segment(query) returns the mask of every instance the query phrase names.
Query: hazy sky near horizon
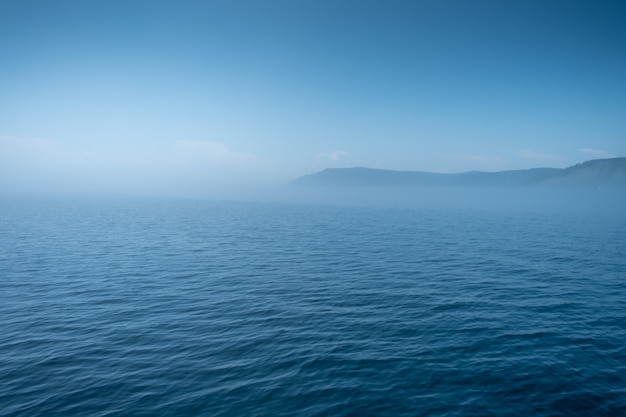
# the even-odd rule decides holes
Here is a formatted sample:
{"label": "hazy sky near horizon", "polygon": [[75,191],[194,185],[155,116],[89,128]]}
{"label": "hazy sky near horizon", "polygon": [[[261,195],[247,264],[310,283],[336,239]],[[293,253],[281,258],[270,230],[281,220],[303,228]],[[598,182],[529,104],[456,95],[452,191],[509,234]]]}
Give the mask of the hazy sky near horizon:
{"label": "hazy sky near horizon", "polygon": [[221,187],[279,183],[329,167],[359,166],[444,172],[568,166],[591,158],[626,156],[626,1],[447,1],[324,1],[173,1],[141,0],[64,1],[0,0],[0,190],[71,187],[109,191],[194,194]]}

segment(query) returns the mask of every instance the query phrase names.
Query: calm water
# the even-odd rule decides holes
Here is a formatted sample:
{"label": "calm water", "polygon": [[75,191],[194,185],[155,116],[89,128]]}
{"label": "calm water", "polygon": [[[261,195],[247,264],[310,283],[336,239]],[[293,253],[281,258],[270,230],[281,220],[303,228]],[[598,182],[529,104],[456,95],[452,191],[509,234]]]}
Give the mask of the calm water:
{"label": "calm water", "polygon": [[26,202],[15,200],[0,202],[0,416],[408,416],[520,416],[626,416],[626,215],[586,216],[580,213],[333,207],[252,203],[185,202],[148,200],[96,202]]}

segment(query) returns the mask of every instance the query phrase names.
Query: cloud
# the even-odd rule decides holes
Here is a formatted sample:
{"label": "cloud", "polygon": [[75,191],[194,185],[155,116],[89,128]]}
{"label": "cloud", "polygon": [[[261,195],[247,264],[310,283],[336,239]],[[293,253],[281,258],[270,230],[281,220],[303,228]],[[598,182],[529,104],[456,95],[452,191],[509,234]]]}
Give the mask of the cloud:
{"label": "cloud", "polygon": [[68,141],[0,135],[0,191],[7,190],[82,192],[117,192],[137,194],[203,196],[238,187],[243,188],[272,183],[279,176],[272,162],[248,153],[235,152],[219,142],[183,140],[152,143],[119,143],[114,141],[108,146],[101,146],[94,151],[88,150]]}
{"label": "cloud", "polygon": [[476,154],[464,154],[454,153],[445,155],[446,157],[467,162],[477,163],[484,164],[500,164],[503,162],[503,158],[499,156],[495,156]]}
{"label": "cloud", "polygon": [[602,158],[610,158],[615,156],[613,155],[608,152],[602,150],[598,150],[590,148],[581,148],[577,150],[581,151],[580,152],[593,157]]}
{"label": "cloud", "polygon": [[100,184],[104,182],[117,167],[111,167],[106,165],[102,157],[84,149],[73,147],[68,142],[43,138],[0,135],[0,190],[63,190],[76,189],[80,187],[87,188],[89,183],[93,183],[100,179]]}
{"label": "cloud", "polygon": [[348,156],[349,156],[349,153],[345,151],[339,150],[337,150],[329,154],[325,153],[319,153],[317,156],[318,159],[328,159],[332,161],[337,161],[341,158]]}
{"label": "cloud", "polygon": [[558,162],[562,162],[565,160],[562,156],[554,154],[548,154],[536,152],[532,150],[526,150],[518,151],[517,155],[522,158],[527,159],[536,160],[549,161]]}
{"label": "cloud", "polygon": [[169,160],[170,166],[163,161],[158,161],[164,166],[164,170],[174,169],[167,174],[180,183],[182,187],[187,187],[189,191],[202,193],[204,189],[219,187],[250,187],[274,182],[280,176],[273,161],[250,153],[238,152],[232,150],[222,143],[214,141],[200,140],[178,140],[173,143],[174,153]]}
{"label": "cloud", "polygon": [[275,165],[272,161],[250,153],[238,152],[232,150],[220,142],[201,140],[176,140],[174,144],[174,154],[169,160],[172,165],[168,167],[163,163],[165,170],[174,168],[168,175],[179,182],[182,187],[187,187],[190,193],[197,191],[201,193],[203,189],[219,187],[241,186],[248,187],[260,184],[272,182],[277,174]]}
{"label": "cloud", "polygon": [[23,137],[8,135],[0,135],[0,146],[4,149],[10,148],[15,149],[31,151],[46,151],[56,146],[58,142],[48,139],[28,137]]}
{"label": "cloud", "polygon": [[0,157],[13,164],[46,163],[66,165],[77,163],[81,161],[91,163],[95,156],[93,153],[85,150],[74,149],[68,148],[67,144],[61,141],[44,138],[34,137],[25,137],[6,135],[0,135]]}
{"label": "cloud", "polygon": [[257,160],[255,156],[245,153],[239,153],[232,151],[222,144],[218,142],[210,141],[201,141],[179,140],[175,142],[175,151],[177,156],[186,162],[190,162],[194,161],[199,162],[223,164],[236,164],[250,162]]}
{"label": "cloud", "polygon": [[[495,155],[476,154],[466,153],[452,153],[443,155],[445,158],[455,160],[454,168],[449,167],[449,168],[440,172],[455,172],[471,170],[500,170],[505,166],[506,161],[503,157]],[[447,166],[451,163],[447,162]]]}
{"label": "cloud", "polygon": [[59,142],[49,139],[30,137],[22,137],[6,135],[0,135],[0,148],[5,152],[28,154],[33,154],[44,155],[59,152]]}

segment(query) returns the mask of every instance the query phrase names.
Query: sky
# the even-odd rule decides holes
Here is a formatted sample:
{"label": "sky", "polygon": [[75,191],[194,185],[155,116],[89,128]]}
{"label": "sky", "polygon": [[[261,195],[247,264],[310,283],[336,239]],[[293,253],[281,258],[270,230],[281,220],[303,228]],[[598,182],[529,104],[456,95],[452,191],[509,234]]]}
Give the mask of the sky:
{"label": "sky", "polygon": [[0,0],[0,191],[39,190],[89,190],[157,195],[203,195],[233,187],[258,187],[283,183],[326,168],[359,166],[401,170],[456,172],[472,170],[492,171],[538,167],[566,167],[586,160],[626,155],[626,1],[516,1],[450,0],[396,1],[294,0],[288,1],[28,0]]}

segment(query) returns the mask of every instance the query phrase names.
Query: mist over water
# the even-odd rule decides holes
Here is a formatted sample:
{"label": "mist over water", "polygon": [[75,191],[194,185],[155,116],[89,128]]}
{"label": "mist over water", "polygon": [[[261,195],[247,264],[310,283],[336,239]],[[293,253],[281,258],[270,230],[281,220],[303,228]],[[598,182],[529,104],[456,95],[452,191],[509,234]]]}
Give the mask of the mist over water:
{"label": "mist over water", "polygon": [[415,208],[444,209],[467,209],[530,212],[572,213],[594,215],[613,213],[618,214],[626,211],[626,190],[622,187],[447,187],[308,187],[304,188],[292,187],[284,187],[267,194],[268,198],[280,201],[328,205]]}

